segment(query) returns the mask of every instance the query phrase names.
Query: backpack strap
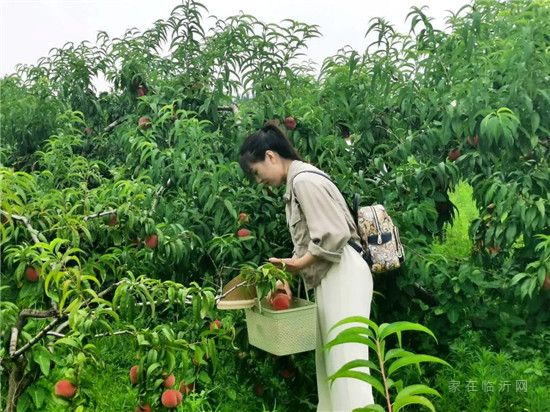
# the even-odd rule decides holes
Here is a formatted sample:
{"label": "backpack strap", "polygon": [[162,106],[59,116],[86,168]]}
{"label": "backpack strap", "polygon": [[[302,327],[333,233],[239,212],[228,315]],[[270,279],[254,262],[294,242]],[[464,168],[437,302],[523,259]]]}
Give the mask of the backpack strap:
{"label": "backpack strap", "polygon": [[297,173],[296,174],[293,178],[291,184],[293,196],[294,196],[294,188],[293,184],[294,180],[299,174],[306,173],[311,173],[319,175],[324,177],[332,183],[338,190],[341,194],[345,202],[348,209],[352,215],[352,217],[355,221],[354,209],[350,208],[346,200],[346,198],[335,183],[334,182],[327,174],[314,170],[304,170]]}
{"label": "backpack strap", "polygon": [[338,190],[341,194],[348,209],[356,226],[356,230],[359,231],[358,212],[358,208],[360,197],[358,193],[355,193],[353,199],[351,208],[347,201],[346,197],[338,187],[334,181],[326,174],[322,172],[314,170],[304,170],[297,173],[293,178],[291,184],[293,195],[294,197],[294,188],[293,184],[294,180],[299,174],[306,173],[312,173],[323,176],[331,182]]}

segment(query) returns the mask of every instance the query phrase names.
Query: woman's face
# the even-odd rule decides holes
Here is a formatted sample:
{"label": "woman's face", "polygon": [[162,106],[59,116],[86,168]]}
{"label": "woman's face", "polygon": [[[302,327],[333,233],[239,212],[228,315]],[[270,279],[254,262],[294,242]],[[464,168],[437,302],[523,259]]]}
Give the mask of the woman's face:
{"label": "woman's face", "polygon": [[285,181],[286,177],[284,165],[280,156],[276,153],[268,150],[263,161],[252,163],[250,167],[257,183],[262,183],[273,187],[280,186]]}

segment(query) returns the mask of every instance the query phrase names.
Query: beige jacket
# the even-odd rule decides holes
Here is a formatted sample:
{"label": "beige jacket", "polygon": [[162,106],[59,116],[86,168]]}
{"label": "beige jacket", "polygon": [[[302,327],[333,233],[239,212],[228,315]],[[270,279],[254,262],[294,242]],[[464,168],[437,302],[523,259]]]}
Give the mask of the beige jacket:
{"label": "beige jacket", "polygon": [[309,288],[316,287],[332,265],[340,260],[344,248],[350,238],[359,241],[355,224],[343,197],[337,187],[326,177],[313,173],[298,173],[305,170],[312,170],[323,173],[315,167],[307,163],[295,160],[291,164],[288,171],[284,198],[286,205],[286,217],[294,247],[293,255],[300,258],[308,251],[314,256],[322,258],[300,272]]}

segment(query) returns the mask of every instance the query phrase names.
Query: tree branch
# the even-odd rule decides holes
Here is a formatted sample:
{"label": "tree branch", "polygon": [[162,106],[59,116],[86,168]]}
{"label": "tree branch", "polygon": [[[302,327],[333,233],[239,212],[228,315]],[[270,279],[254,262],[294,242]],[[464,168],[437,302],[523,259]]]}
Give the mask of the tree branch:
{"label": "tree branch", "polygon": [[108,211],[103,211],[99,212],[89,215],[86,216],[82,219],[85,221],[109,215],[116,214],[117,211],[115,210],[106,210]]}

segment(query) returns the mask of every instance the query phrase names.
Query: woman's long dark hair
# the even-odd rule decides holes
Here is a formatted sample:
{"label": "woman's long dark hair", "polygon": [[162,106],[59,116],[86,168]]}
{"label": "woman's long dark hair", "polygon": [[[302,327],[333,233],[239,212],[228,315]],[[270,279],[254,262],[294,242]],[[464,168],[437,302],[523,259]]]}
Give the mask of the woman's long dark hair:
{"label": "woman's long dark hair", "polygon": [[283,158],[293,160],[303,160],[283,132],[274,124],[268,123],[259,130],[249,135],[245,140],[241,146],[239,163],[243,171],[250,176],[252,176],[251,165],[264,160],[266,151],[270,150],[277,153]]}

